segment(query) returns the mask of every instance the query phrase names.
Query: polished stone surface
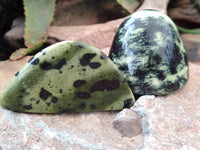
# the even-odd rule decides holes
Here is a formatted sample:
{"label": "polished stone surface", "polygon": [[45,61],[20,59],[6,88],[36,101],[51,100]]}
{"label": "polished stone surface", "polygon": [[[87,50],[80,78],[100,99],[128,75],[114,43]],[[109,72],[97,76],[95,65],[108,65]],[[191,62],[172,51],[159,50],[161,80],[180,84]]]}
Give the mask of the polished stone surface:
{"label": "polished stone surface", "polygon": [[75,112],[100,111],[119,110],[132,106],[134,101],[134,97],[128,85],[120,74],[117,68],[107,56],[98,49],[88,44],[82,42],[64,41],[48,47],[31,58],[25,66],[15,74],[15,76],[1,95],[0,98],[0,105],[8,109],[21,112],[42,113],[52,113]]}
{"label": "polished stone surface", "polygon": [[145,10],[134,13],[121,24],[115,36],[111,49],[109,56],[112,60],[118,67],[121,71],[128,83],[132,90],[134,95],[144,95],[148,94],[159,95],[166,95],[171,93],[182,87],[186,83],[188,76],[188,67],[185,49],[184,49],[182,41],[178,32],[175,25],[169,17],[159,12],[150,10]]}

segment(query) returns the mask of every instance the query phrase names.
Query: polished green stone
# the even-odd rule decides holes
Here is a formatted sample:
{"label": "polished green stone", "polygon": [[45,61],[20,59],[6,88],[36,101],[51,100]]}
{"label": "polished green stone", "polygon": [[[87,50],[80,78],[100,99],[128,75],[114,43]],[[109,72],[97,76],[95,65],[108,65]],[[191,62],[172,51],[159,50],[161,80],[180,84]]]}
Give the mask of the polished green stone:
{"label": "polished green stone", "polygon": [[164,14],[157,11],[149,10],[143,10],[133,14],[129,17],[120,25],[114,38],[113,42],[109,56],[123,74],[125,78],[133,92],[134,95],[144,95],[148,94],[159,95],[164,95],[169,94],[175,91],[183,86],[186,82],[188,78],[188,67],[185,49],[184,49],[182,41],[175,25],[171,19]]}
{"label": "polished green stone", "polygon": [[132,106],[134,99],[132,92],[127,84],[122,77],[117,68],[107,56],[98,49],[88,44],[81,42],[69,41],[65,41],[53,45],[45,49],[37,54],[31,59],[25,65],[15,76],[1,95],[0,98],[0,102],[1,106],[14,111],[36,113],[51,113],[74,112],[101,111],[118,110]]}

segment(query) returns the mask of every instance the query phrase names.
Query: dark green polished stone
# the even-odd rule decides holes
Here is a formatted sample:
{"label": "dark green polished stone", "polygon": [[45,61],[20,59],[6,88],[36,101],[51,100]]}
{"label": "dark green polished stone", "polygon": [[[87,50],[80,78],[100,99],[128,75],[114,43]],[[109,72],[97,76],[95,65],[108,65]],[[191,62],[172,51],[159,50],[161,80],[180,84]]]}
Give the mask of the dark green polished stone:
{"label": "dark green polished stone", "polygon": [[113,42],[109,56],[123,74],[125,78],[133,92],[134,95],[147,95],[145,94],[164,95],[169,94],[175,91],[183,86],[186,82],[188,78],[188,67],[185,49],[184,49],[182,41],[175,25],[171,19],[167,16],[157,11],[149,10],[143,10],[133,14],[122,23],[118,29],[113,41]]}
{"label": "dark green polished stone", "polygon": [[37,54],[17,73],[8,86],[0,96],[0,104],[4,107],[8,109],[21,112],[40,113],[51,113],[74,112],[100,111],[115,110],[120,110],[131,106],[134,102],[134,97],[131,90],[128,85],[124,80],[116,66],[107,56],[98,49],[86,43],[69,41],[71,42],[64,41],[53,45],[45,49]]}

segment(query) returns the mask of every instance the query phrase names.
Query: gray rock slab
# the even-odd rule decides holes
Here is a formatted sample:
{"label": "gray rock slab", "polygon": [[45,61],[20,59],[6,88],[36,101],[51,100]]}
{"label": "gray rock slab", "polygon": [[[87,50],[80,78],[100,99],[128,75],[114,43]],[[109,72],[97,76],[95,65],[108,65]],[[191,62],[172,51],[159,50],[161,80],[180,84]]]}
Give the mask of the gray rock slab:
{"label": "gray rock slab", "polygon": [[199,92],[200,82],[200,66],[196,65],[190,64],[190,72],[189,79],[185,86],[176,92],[170,95],[166,96],[155,97],[151,96],[144,96],[139,98],[131,109],[135,111],[139,116],[141,118],[141,122],[143,130],[144,138],[144,144],[142,149],[147,150],[167,150],[171,149],[176,150],[198,150],[200,147],[200,102]]}

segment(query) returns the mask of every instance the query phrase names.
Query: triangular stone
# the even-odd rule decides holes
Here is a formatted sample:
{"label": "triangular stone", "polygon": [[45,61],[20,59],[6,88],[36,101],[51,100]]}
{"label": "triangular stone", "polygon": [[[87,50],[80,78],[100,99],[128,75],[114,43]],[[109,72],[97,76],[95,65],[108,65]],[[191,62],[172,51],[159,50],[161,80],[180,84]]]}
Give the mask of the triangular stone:
{"label": "triangular stone", "polygon": [[4,107],[13,111],[37,113],[51,113],[74,112],[100,111],[115,110],[120,110],[126,107],[130,107],[134,101],[134,97],[129,87],[120,74],[117,68],[107,56],[98,49],[85,43],[70,41],[64,41],[48,47],[34,56],[15,76],[1,95],[0,98],[0,104]]}

